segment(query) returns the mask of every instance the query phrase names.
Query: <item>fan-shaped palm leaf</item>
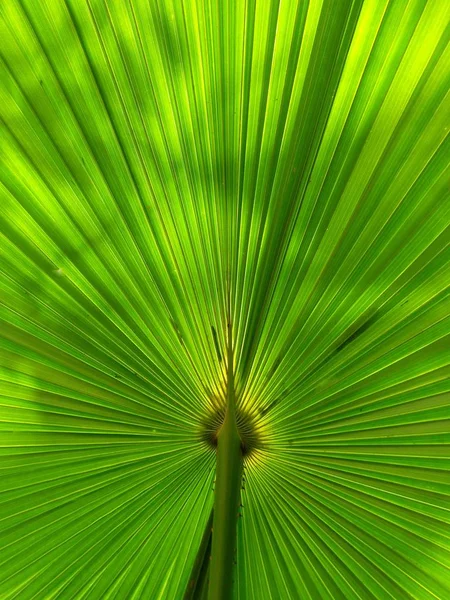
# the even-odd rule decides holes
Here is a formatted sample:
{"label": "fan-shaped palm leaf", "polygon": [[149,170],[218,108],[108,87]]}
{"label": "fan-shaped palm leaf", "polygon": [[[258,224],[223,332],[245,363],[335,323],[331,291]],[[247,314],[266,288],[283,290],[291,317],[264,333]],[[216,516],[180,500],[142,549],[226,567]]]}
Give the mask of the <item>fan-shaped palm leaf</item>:
{"label": "fan-shaped palm leaf", "polygon": [[[108,599],[204,597],[207,589],[217,436],[231,393],[245,449],[241,518],[238,522],[234,596],[243,599],[443,599],[450,597],[449,410],[449,62],[449,5],[443,0],[285,1],[275,0],[7,0],[2,6],[2,155],[0,217],[1,420],[0,425],[0,599]],[[233,359],[227,340],[227,324],[232,330]]]}

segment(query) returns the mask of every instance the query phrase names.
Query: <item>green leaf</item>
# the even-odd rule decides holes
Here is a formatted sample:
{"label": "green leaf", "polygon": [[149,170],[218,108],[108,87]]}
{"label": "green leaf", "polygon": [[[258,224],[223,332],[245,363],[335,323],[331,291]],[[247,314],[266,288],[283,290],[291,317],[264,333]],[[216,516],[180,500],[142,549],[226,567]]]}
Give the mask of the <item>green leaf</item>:
{"label": "green leaf", "polygon": [[237,423],[245,451],[242,519],[238,519],[234,597],[241,599],[439,599],[450,597],[450,386],[449,382],[450,304],[449,84],[450,80],[449,9],[445,0],[290,0],[219,0],[9,0],[3,4],[1,26],[0,317],[0,599],[182,599],[194,579],[198,596],[203,598],[210,573],[205,563],[216,466],[216,443],[227,406],[227,323],[232,322]]}

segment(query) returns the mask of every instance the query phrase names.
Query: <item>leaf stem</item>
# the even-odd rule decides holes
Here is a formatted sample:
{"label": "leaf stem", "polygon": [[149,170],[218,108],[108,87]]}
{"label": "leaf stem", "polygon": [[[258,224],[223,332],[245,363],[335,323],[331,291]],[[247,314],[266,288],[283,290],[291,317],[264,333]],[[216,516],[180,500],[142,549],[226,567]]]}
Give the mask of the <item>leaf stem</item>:
{"label": "leaf stem", "polygon": [[227,371],[227,406],[224,421],[219,431],[217,441],[217,457],[212,546],[210,578],[208,600],[228,600],[232,599],[233,579],[233,565],[235,556],[237,524],[240,500],[240,494],[243,465],[243,456],[241,448],[241,439],[237,428],[236,415],[232,337],[231,322],[228,326]]}

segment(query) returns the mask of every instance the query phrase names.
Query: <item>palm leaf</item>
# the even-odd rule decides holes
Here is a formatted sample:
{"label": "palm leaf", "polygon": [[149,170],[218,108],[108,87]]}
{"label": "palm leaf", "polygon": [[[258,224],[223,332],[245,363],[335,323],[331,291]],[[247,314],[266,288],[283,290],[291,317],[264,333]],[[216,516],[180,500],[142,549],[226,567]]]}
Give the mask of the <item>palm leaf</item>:
{"label": "palm leaf", "polygon": [[90,598],[178,598],[205,593],[215,465],[214,436],[225,412],[227,377],[227,322],[232,321],[238,422],[249,447],[244,462],[243,518],[238,520],[235,598],[443,599],[450,596],[449,459],[449,170],[448,166],[449,8],[444,0],[267,1],[150,0],[10,0],[2,6],[2,152],[0,218],[0,358],[0,597],[5,599]]}

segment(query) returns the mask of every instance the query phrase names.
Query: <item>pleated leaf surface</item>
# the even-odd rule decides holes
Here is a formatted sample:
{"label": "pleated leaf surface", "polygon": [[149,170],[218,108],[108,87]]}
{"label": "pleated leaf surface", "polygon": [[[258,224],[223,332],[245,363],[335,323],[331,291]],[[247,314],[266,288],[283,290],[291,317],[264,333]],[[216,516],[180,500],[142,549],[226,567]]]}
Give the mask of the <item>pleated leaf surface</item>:
{"label": "pleated leaf surface", "polygon": [[192,584],[191,573],[212,511],[215,453],[204,430],[224,413],[226,322],[233,324],[238,409],[256,441],[245,461],[245,482],[238,531],[235,597],[243,600],[338,599],[444,600],[450,597],[450,337],[449,6],[445,0],[244,0],[9,0],[3,3],[1,27],[0,323],[0,599],[181,599]]}

